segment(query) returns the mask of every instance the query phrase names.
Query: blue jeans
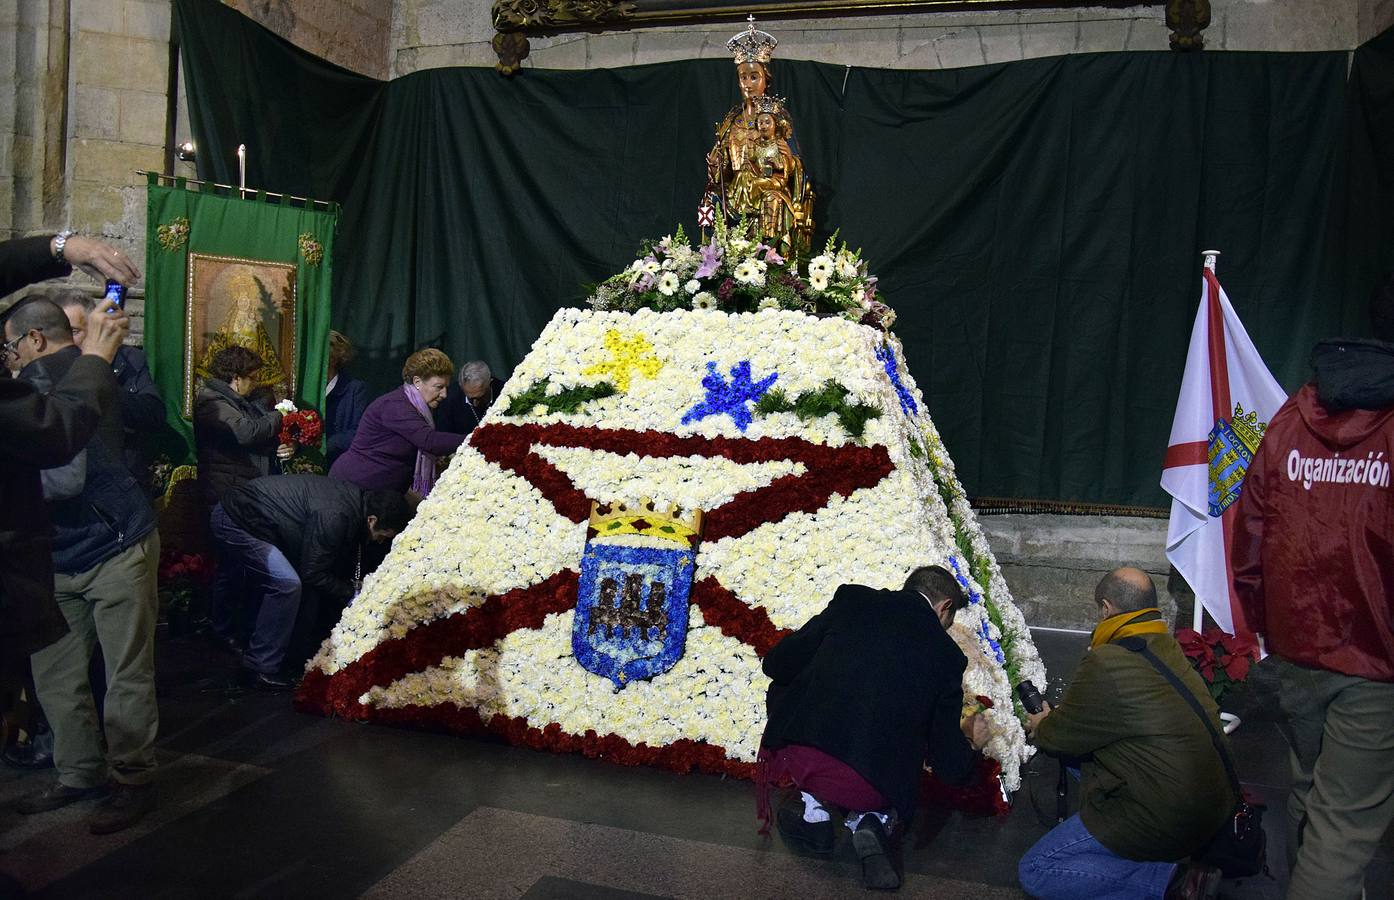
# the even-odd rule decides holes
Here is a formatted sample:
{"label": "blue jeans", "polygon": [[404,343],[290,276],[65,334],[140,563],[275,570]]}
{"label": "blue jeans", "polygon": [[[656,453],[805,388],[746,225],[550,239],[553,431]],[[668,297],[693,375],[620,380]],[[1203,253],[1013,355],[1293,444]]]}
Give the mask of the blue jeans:
{"label": "blue jeans", "polygon": [[1089,833],[1077,813],[1043,836],[1019,862],[1019,878],[1024,891],[1041,900],[1143,900],[1147,898],[1163,898],[1177,865],[1169,862],[1141,862],[1124,859],[1106,848]]}
{"label": "blue jeans", "polygon": [[[228,579],[223,584],[238,583],[260,589],[261,597],[248,647],[243,656],[242,665],[256,672],[271,674],[278,672],[287,653],[300,605],[301,581],[294,568],[279,548],[250,534],[230,518],[220,504],[214,507],[210,519],[211,531],[219,552],[219,577]],[[230,598],[222,598],[218,603],[226,604]]]}

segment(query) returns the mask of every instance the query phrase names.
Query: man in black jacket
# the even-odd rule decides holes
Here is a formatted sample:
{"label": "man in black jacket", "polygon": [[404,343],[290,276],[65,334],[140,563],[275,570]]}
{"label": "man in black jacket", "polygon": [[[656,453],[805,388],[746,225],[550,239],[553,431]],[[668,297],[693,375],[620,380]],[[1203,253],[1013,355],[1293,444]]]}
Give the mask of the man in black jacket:
{"label": "man in black jacket", "polygon": [[[0,355],[0,433],[7,438],[0,446],[0,562],[0,694],[13,671],[33,652],[65,634],[66,626],[53,598],[53,578],[47,520],[41,494],[39,468],[67,463],[84,447],[97,425],[102,410],[113,402],[114,383],[108,368],[130,327],[123,311],[103,308],[90,346],[47,397],[30,384],[8,379],[9,346]],[[75,234],[0,241],[0,296],[4,296],[35,282],[70,275],[73,265],[129,285],[140,277],[130,261],[109,245]]]}
{"label": "man in black jacket", "polygon": [[938,777],[950,783],[963,783],[975,772],[976,752],[989,738],[985,721],[975,715],[961,721],[966,658],[946,631],[967,599],[954,577],[940,566],[914,569],[901,591],[883,591],[857,585],[840,586],[826,609],[779,643],[764,657],[763,670],[772,680],[767,700],[768,722],[762,741],[761,762],[766,771],[759,789],[790,780],[802,791],[803,811],[787,805],[779,810],[778,825],[785,839],[821,855],[832,852],[835,830],[826,806],[845,807],[867,888],[894,889],[901,883],[887,852],[888,827],[911,818],[923,766],[928,762]]}
{"label": "man in black jacket", "polygon": [[387,491],[365,492],[350,483],[324,476],[302,474],[270,476],[249,481],[228,491],[211,515],[212,532],[223,553],[219,563],[241,567],[244,583],[261,587],[254,628],[242,661],[245,681],[257,690],[288,691],[294,683],[280,674],[300,610],[303,587],[312,589],[326,602],[343,606],[357,591],[355,568],[359,547],[365,541],[388,543],[406,524],[410,511],[403,495]]}
{"label": "man in black jacket", "polygon": [[[116,378],[119,390],[117,397],[125,430],[125,461],[132,474],[149,494],[151,487],[150,470],[155,458],[155,438],[167,429],[165,404],[152,378],[145,353],[138,347],[121,346],[112,362],[112,371]],[[72,328],[74,342],[79,348],[83,347],[89,321],[101,299],[73,288],[55,294],[51,300],[62,309]]]}
{"label": "man in black jacket", "polygon": [[[23,799],[17,807],[24,814],[43,813],[91,796],[110,794],[89,823],[93,833],[111,833],[131,826],[153,808],[154,743],[159,725],[154,682],[154,633],[157,614],[156,574],[159,546],[153,510],[126,467],[123,452],[124,430],[117,404],[107,409],[61,495],[45,484],[45,498],[54,531],[55,594],[70,633],[32,655],[33,680],[54,732],[54,761],[59,779],[53,786]],[[43,392],[51,391],[81,358],[62,310],[46,299],[27,300],[6,318],[4,328],[23,365],[19,376]],[[107,686],[100,728],[87,671],[94,648],[100,642],[106,666]]]}

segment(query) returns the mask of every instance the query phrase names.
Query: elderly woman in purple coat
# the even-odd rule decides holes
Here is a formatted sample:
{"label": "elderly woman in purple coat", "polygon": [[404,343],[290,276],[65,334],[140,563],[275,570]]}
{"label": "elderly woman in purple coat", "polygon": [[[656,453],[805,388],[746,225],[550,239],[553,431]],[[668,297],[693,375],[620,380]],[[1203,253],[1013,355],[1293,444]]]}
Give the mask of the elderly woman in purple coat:
{"label": "elderly woman in purple coat", "polygon": [[424,349],[409,356],[403,367],[403,385],[372,401],[364,412],[350,446],[331,466],[330,475],[352,483],[367,491],[377,490],[408,491],[424,498],[430,491],[435,479],[437,458],[454,452],[465,439],[466,435],[436,431],[431,411],[444,396],[453,374],[453,364],[444,353],[435,349]]}

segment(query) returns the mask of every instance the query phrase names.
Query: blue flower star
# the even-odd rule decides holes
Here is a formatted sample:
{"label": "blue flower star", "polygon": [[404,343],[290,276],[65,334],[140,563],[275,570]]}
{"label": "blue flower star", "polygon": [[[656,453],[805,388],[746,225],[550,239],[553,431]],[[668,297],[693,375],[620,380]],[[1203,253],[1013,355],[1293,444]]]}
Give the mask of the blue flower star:
{"label": "blue flower star", "polygon": [[886,372],[897,393],[902,410],[908,415],[918,414],[918,406],[912,394],[904,385],[900,379],[895,356],[889,344],[884,344],[876,353],[877,359],[881,361]]}
{"label": "blue flower star", "polygon": [[750,360],[742,360],[731,368],[729,385],[718,372],[715,362],[707,362],[708,373],[701,382],[707,393],[705,398],[684,414],[681,423],[687,424],[709,416],[725,414],[731,417],[740,431],[744,432],[752,421],[752,415],[748,404],[758,401],[778,378],[777,371],[756,382],[752,382]]}

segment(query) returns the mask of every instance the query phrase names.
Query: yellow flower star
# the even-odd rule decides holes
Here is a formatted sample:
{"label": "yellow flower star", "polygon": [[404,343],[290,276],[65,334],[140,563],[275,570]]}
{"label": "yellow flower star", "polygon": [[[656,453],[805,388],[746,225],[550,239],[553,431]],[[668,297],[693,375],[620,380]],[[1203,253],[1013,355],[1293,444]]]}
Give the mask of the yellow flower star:
{"label": "yellow flower star", "polygon": [[647,378],[654,378],[664,364],[653,351],[653,346],[643,334],[636,334],[627,338],[618,329],[609,329],[603,339],[604,346],[610,355],[609,359],[591,366],[583,370],[582,375],[606,375],[612,379],[618,391],[627,392],[633,375],[636,371]]}

